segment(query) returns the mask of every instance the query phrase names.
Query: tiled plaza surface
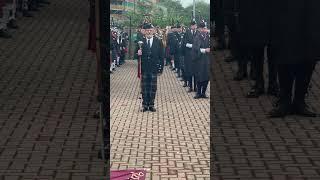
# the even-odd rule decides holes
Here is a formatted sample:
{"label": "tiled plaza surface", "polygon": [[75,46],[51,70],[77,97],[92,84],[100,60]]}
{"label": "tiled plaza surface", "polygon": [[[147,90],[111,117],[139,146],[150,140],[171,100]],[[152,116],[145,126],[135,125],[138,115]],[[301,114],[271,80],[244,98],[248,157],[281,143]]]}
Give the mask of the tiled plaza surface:
{"label": "tiled plaza surface", "polygon": [[95,91],[95,81],[96,65],[93,54],[87,51],[88,27],[88,1],[68,0],[50,0],[51,4],[42,8],[38,12],[34,12],[34,18],[18,17],[19,30],[9,30],[13,35],[13,39],[0,39],[0,176],[0,180],[34,180],[38,179],[45,180],[55,179],[66,180],[74,180],[103,179],[104,171],[104,163],[96,157],[100,148],[100,133],[99,120],[92,118],[97,106]]}
{"label": "tiled plaza surface", "polygon": [[[279,118],[272,119],[268,119],[266,115],[271,109],[273,100],[271,96],[264,95],[256,99],[249,99],[245,97],[250,88],[250,83],[246,80],[239,82],[233,80],[233,76],[236,71],[235,63],[227,63],[222,59],[223,53],[219,50],[214,57],[216,57],[212,66],[213,71],[212,75],[211,92],[211,115],[212,119],[211,134],[213,150],[212,156],[213,170],[214,175],[211,179],[220,180],[242,179],[245,180],[267,180],[271,179],[276,180],[298,180],[311,179],[316,180],[320,179],[320,118],[307,118],[295,116],[289,116],[283,119]],[[320,112],[320,66],[318,64],[313,76],[311,90],[306,101],[314,111]]]}
{"label": "tiled plaza surface", "polygon": [[[194,93],[187,93],[187,88],[182,87],[183,83],[176,78],[176,74],[166,66],[163,73],[158,79],[158,89],[155,104],[156,112],[141,112],[141,105],[142,101],[139,97],[140,83],[137,77],[137,62],[130,60],[115,71],[111,76],[111,169],[130,169],[135,168],[148,170],[147,179],[160,180],[173,179],[179,180],[188,179],[210,179],[209,173],[210,169],[209,165],[210,157],[209,127],[210,99],[201,99],[197,100],[193,99]],[[206,93],[209,95],[210,91]]]}

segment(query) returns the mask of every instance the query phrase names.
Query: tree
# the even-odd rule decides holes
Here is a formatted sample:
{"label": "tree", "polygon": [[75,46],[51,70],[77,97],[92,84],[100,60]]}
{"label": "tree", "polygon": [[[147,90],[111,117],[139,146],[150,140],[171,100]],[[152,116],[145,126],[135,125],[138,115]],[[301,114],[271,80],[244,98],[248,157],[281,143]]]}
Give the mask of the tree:
{"label": "tree", "polygon": [[[196,21],[202,20],[203,18],[206,22],[210,22],[210,5],[207,3],[203,1],[200,1],[196,2]],[[186,13],[187,12],[192,12],[193,10],[193,6],[191,5],[185,8]]]}

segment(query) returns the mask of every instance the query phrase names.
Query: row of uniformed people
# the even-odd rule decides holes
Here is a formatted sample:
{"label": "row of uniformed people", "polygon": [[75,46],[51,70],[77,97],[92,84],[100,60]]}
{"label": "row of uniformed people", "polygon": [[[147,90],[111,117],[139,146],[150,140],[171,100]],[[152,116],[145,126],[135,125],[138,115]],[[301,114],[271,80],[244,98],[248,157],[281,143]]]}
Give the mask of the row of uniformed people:
{"label": "row of uniformed people", "polygon": [[128,34],[120,29],[116,28],[112,28],[111,31],[111,35],[110,40],[111,38],[110,45],[111,56],[110,63],[110,71],[111,73],[116,70],[116,67],[120,67],[121,65],[125,63],[125,58],[126,54],[128,51]]}
{"label": "row of uniformed people", "polygon": [[39,6],[40,7],[44,5],[42,4],[47,4],[51,3],[45,0],[0,0],[0,38],[11,38],[12,36],[8,30],[8,28],[17,29],[18,27],[16,18],[17,12],[17,10],[21,12],[23,16],[28,17],[32,17],[32,15],[29,11],[38,11]]}
{"label": "row of uniformed people", "polygon": [[204,21],[199,22],[198,24],[194,21],[192,21],[189,27],[181,27],[179,24],[171,28],[171,30],[168,34],[168,40],[167,44],[169,51],[171,61],[169,61],[172,68],[177,74],[177,77],[184,81],[183,87],[188,87],[188,92],[196,91],[195,99],[203,98],[207,98],[206,93],[209,81],[209,70],[210,60],[209,56],[210,50],[210,34],[208,30]]}
{"label": "row of uniformed people", "polygon": [[[233,56],[233,60],[237,62],[238,71],[233,80],[242,80],[248,77],[247,66],[251,61],[251,77],[255,80],[255,84],[248,93],[247,97],[258,97],[264,93],[265,80],[264,79],[264,54],[266,48],[267,50],[268,72],[268,94],[278,96],[278,102],[269,115],[271,117],[282,117],[291,114],[313,117],[317,115],[311,111],[306,104],[305,97],[307,93],[312,73],[316,63],[320,58],[320,38],[319,34],[320,24],[318,20],[320,17],[320,12],[315,8],[320,6],[320,1],[314,0],[292,0],[288,1],[266,0],[216,0],[214,7],[214,20],[216,24],[215,35],[220,48],[227,44],[224,41],[224,30],[226,25],[230,33],[230,49]],[[294,95],[292,95],[293,85],[295,81]]]}

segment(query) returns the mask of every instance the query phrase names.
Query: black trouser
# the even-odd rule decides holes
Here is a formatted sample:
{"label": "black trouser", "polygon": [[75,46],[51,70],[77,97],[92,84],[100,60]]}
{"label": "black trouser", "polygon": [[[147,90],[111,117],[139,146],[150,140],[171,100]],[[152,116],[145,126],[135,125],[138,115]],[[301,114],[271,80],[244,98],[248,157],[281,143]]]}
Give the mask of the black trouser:
{"label": "black trouser", "polygon": [[122,64],[125,62],[125,53],[123,51],[120,56],[119,63]]}
{"label": "black trouser", "polygon": [[215,21],[216,25],[215,34],[218,40],[218,43],[224,47],[224,16],[222,12],[218,12],[220,13],[217,13],[217,16]]}
{"label": "black trouser", "polygon": [[166,60],[166,65],[170,65],[171,63],[171,57],[169,51],[169,47],[166,47],[165,52],[166,58],[165,56]]}
{"label": "black trouser", "polygon": [[256,77],[255,84],[254,88],[259,88],[264,89],[264,71],[263,73],[264,65],[264,47],[263,46],[259,47],[252,48],[251,55],[252,53],[252,60],[253,66],[250,67],[254,68],[255,74],[255,79]]}
{"label": "black trouser", "polygon": [[205,95],[208,85],[209,81],[204,81],[202,82],[198,82],[197,85],[197,94],[200,95]]}
{"label": "black trouser", "polygon": [[180,56],[178,54],[174,54],[174,64],[176,69],[179,69],[180,67],[180,63],[179,65],[180,61]]}
{"label": "black trouser", "polygon": [[181,74],[184,81],[187,81],[187,79],[185,75],[185,64],[184,60],[185,62],[184,56],[181,56],[180,59],[180,64]]}
{"label": "black trouser", "polygon": [[193,81],[193,76],[186,76],[185,78],[188,84],[188,87],[193,88],[193,87],[192,84],[193,86],[192,79]]}
{"label": "black trouser", "polygon": [[291,104],[292,102],[292,94],[293,84],[295,81],[295,87],[293,104],[299,105],[299,104],[303,105],[305,102],[305,96],[308,90],[309,85],[311,80],[312,74],[315,67],[315,63],[302,63],[300,64],[288,64],[278,65],[279,84],[280,86],[280,102],[287,104]]}
{"label": "black trouser", "polygon": [[271,54],[269,46],[267,51],[268,67],[268,88],[270,89],[279,87],[278,86],[277,78],[278,76],[277,66],[276,64],[272,58],[271,55]]}

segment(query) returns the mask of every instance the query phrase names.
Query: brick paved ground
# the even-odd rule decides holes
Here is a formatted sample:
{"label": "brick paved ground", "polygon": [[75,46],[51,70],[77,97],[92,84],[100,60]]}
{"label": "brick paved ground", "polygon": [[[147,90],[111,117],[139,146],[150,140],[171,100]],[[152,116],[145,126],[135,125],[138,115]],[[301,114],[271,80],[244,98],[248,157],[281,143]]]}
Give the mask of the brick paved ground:
{"label": "brick paved ground", "polygon": [[[222,60],[222,52],[218,52],[215,60],[213,64],[213,76],[211,96],[212,98],[211,109],[213,122],[211,129],[211,134],[214,151],[212,155],[212,162],[215,164],[214,169],[214,179],[232,179],[255,180],[269,179],[280,180],[288,179],[292,180],[305,179],[320,179],[320,118],[304,118],[296,116],[289,116],[284,119],[268,119],[265,114],[271,110],[272,106],[272,97],[268,96],[263,96],[257,99],[249,99],[244,98],[250,87],[248,81],[236,82],[232,80],[234,74],[236,69],[233,63],[228,64]],[[320,66],[317,66],[312,82],[313,84],[310,95],[307,100],[313,109],[320,112],[320,86],[319,82],[320,76]]]}
{"label": "brick paved ground", "polygon": [[210,158],[209,151],[209,99],[193,100],[194,93],[187,93],[186,89],[182,87],[183,83],[178,80],[173,72],[166,67],[163,74],[159,77],[155,108],[158,110],[154,113],[148,112],[140,112],[141,108],[141,99],[138,99],[139,95],[139,82],[137,76],[137,65],[136,61],[128,61],[125,65],[121,66],[115,73],[111,75],[111,143],[111,169],[146,168],[150,170],[147,177],[149,179],[177,179],[181,180],[186,179],[209,179],[209,162]]}
{"label": "brick paved ground", "polygon": [[75,0],[51,0],[52,4],[46,7],[42,8],[40,12],[36,13],[34,18],[18,18],[20,29],[12,32],[15,38],[7,40],[0,38],[0,175],[0,179],[10,180],[27,179],[33,180],[38,179],[70,179],[74,180],[91,179],[103,179],[103,162],[96,158],[100,145],[98,120],[92,118],[96,106],[94,90],[96,65],[92,54],[87,51],[87,32],[88,2]]}

